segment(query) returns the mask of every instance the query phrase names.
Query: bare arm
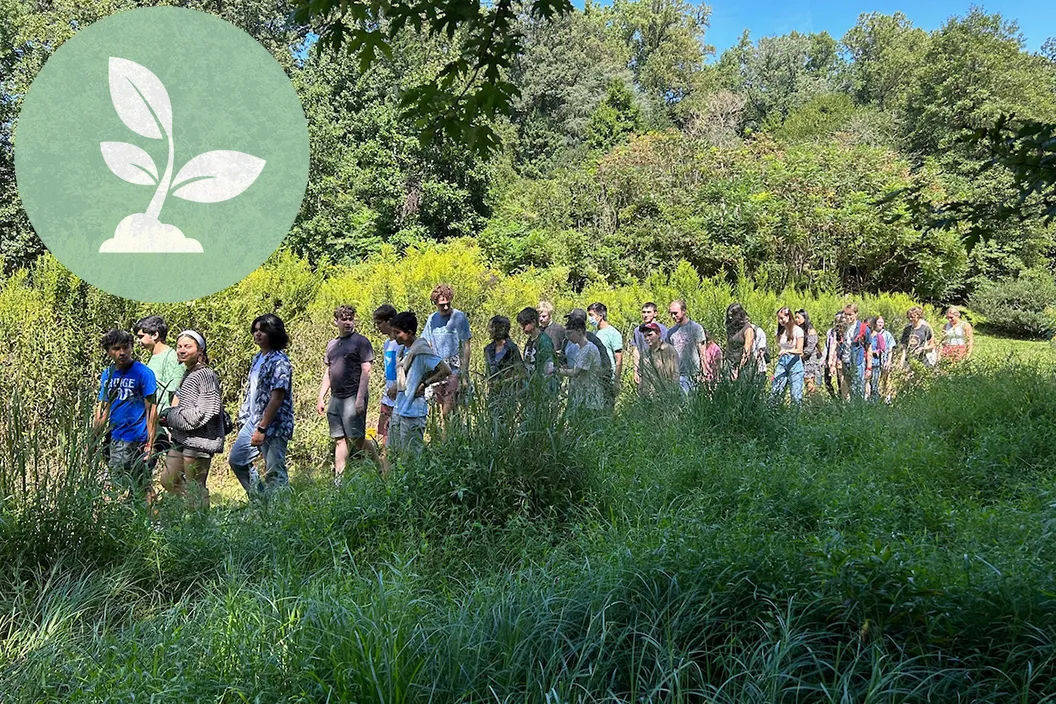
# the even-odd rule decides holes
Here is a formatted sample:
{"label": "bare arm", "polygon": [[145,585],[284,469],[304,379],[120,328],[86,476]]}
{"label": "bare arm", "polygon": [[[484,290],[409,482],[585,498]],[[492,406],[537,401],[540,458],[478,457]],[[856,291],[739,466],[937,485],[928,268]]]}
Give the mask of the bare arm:
{"label": "bare arm", "polygon": [[623,349],[614,352],[615,366],[615,379],[619,382],[622,374],[623,362]]}
{"label": "bare arm", "polygon": [[461,360],[462,368],[468,374],[470,366],[471,354],[471,340],[467,339],[462,344],[462,349]]}
{"label": "bare arm", "polygon": [[322,415],[326,412],[326,407],[324,402],[326,394],[330,391],[329,367],[324,365],[317,402],[317,414]]}
{"label": "bare arm", "polygon": [[966,348],[966,359],[970,359],[972,355],[974,346],[974,332],[970,323],[965,322]]}
{"label": "bare arm", "polygon": [[269,402],[265,409],[260,422],[261,427],[267,428],[273,420],[284,400],[286,395],[286,390],[282,388],[278,388],[272,390]]}
{"label": "bare arm", "polygon": [[144,448],[145,451],[148,455],[152,451],[154,439],[157,427],[157,409],[156,398],[153,394],[145,397],[145,408],[147,416],[147,432],[148,438]]}
{"label": "bare arm", "polygon": [[104,428],[108,420],[110,407],[108,403],[104,402],[97,402],[95,407],[94,418],[94,428],[99,429]]}
{"label": "bare arm", "polygon": [[355,405],[357,414],[362,415],[366,407],[366,399],[369,387],[369,383],[372,367],[372,362],[361,362],[361,373],[359,386],[357,392],[357,396]]}
{"label": "bare arm", "polygon": [[744,337],[744,346],[741,358],[738,365],[738,369],[742,368],[752,356],[754,348],[755,337],[754,330],[749,327],[745,332]]}
{"label": "bare arm", "polygon": [[[432,374],[424,378],[415,391],[415,396],[424,394],[425,387],[443,380],[450,376],[451,372],[449,365],[442,360],[434,369]],[[417,392],[420,388],[421,393]]]}

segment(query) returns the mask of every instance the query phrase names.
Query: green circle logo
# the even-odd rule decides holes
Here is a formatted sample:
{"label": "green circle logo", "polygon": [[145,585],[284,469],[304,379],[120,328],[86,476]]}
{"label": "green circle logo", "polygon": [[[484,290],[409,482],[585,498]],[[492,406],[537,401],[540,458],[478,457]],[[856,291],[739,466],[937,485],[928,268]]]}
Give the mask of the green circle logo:
{"label": "green circle logo", "polygon": [[25,96],[15,136],[16,178],[20,195],[35,230],[51,252],[77,276],[113,294],[147,302],[172,302],[194,299],[230,286],[258,267],[276,249],[296,218],[306,186],[309,166],[308,129],[302,107],[285,72],[267,50],[240,29],[212,15],[186,9],[154,8],[128,10],[90,25],[65,42],[48,61]]}

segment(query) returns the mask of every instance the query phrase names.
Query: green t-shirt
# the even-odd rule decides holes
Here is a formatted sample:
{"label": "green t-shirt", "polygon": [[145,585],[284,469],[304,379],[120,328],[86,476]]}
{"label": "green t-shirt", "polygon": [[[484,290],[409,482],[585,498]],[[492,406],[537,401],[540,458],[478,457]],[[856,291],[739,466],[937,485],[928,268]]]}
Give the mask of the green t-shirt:
{"label": "green t-shirt", "polygon": [[184,375],[185,366],[179,363],[175,350],[169,346],[164,353],[152,355],[146,366],[154,373],[157,385],[157,390],[156,394],[159,413],[166,408],[170,407],[172,399]]}
{"label": "green t-shirt", "polygon": [[595,333],[605,346],[610,362],[611,372],[610,374],[614,379],[616,366],[615,353],[622,351],[623,347],[622,342],[622,337],[618,330],[612,325],[607,325],[606,327],[598,329]]}

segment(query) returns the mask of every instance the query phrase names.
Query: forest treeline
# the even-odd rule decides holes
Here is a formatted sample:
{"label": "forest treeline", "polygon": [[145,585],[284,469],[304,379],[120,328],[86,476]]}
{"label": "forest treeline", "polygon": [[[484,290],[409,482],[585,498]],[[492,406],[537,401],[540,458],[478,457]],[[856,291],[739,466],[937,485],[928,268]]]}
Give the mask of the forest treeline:
{"label": "forest treeline", "polygon": [[[1039,204],[1027,199],[1021,219],[1009,219],[1001,209],[1018,198],[1010,172],[979,169],[987,159],[982,147],[961,141],[971,129],[990,126],[1002,115],[1056,122],[1056,40],[1030,54],[1014,21],[973,7],[928,33],[902,15],[866,14],[843,36],[793,33],[756,39],[746,32],[737,45],[719,54],[706,42],[710,7],[678,0],[618,0],[547,20],[521,16],[525,50],[511,59],[509,77],[518,90],[511,113],[496,124],[502,148],[487,157],[451,140],[422,145],[419,125],[400,109],[400,95],[432,78],[458,45],[405,30],[391,52],[362,73],[357,56],[312,47],[310,27],[293,23],[292,4],[283,0],[167,1],[217,14],[245,29],[272,51],[294,81],[309,121],[312,155],[308,192],[284,246],[310,261],[355,262],[391,243],[399,251],[417,243],[474,237],[493,266],[507,274],[534,269],[561,269],[573,291],[597,284],[625,285],[688,261],[701,276],[750,276],[764,287],[853,292],[902,291],[932,302],[964,301],[994,283],[1025,276],[1050,287],[1056,243]],[[43,250],[20,206],[14,183],[12,147],[20,99],[49,54],[82,25],[142,2],[123,0],[35,2],[0,0],[0,255],[5,275],[32,262]],[[929,203],[972,202],[987,222],[988,238],[969,248],[964,228],[935,229],[900,196],[883,203],[886,195],[915,186]]]}

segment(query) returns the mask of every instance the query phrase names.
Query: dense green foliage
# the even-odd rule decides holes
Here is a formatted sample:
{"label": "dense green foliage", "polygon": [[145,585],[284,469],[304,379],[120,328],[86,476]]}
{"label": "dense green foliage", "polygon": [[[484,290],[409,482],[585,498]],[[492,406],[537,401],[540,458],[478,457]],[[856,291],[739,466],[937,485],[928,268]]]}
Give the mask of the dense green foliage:
{"label": "dense green foliage", "polygon": [[984,315],[990,327],[1017,336],[1048,339],[1056,335],[1056,282],[1047,271],[1027,271],[1020,277],[982,284],[975,292],[971,300],[972,309]]}
{"label": "dense green foliage", "polygon": [[[0,419],[7,442],[0,450],[0,686],[11,701],[438,701],[952,701],[1040,701],[1055,694],[1056,634],[1053,629],[1053,447],[1048,438],[1056,395],[1051,369],[976,367],[897,399],[895,406],[826,404],[798,411],[770,405],[748,384],[726,386],[714,398],[698,397],[678,413],[651,405],[625,405],[606,433],[575,425],[521,439],[497,431],[481,417],[382,483],[368,470],[339,489],[300,466],[292,495],[258,508],[186,515],[176,502],[163,507],[157,527],[122,503],[100,501],[90,446],[76,431],[83,419],[75,407],[46,424],[7,401]],[[60,456],[45,449],[56,430],[69,440]]]}
{"label": "dense green foliage", "polygon": [[[1007,113],[1042,127],[1056,120],[1056,62],[1025,51],[1015,23],[975,8],[928,34],[903,15],[865,14],[844,37],[794,33],[752,41],[748,35],[715,60],[705,37],[710,8],[677,0],[629,0],[563,13],[556,3],[533,15],[530,6],[501,4],[456,18],[465,3],[445,4],[417,30],[412,15],[431,3],[373,4],[363,17],[345,2],[346,42],[354,51],[336,51],[326,39],[311,45],[311,27],[328,37],[341,32],[329,3],[311,3],[312,19],[262,0],[182,3],[221,14],[259,38],[285,66],[302,98],[310,124],[312,163],[309,190],[286,246],[314,263],[356,261],[390,243],[400,251],[417,243],[477,237],[492,264],[507,272],[546,266],[563,267],[574,290],[594,283],[623,284],[687,260],[702,276],[749,274],[765,285],[856,292],[898,290],[936,302],[965,300],[979,284],[1053,266],[1053,228],[1044,220],[1052,181],[1032,179],[1030,168],[1045,152],[1011,148],[1016,158],[994,160],[989,140],[965,140]],[[0,99],[0,250],[6,275],[32,261],[42,251],[18,203],[11,174],[11,134],[17,127],[19,100],[48,54],[79,26],[136,3],[120,0],[89,4],[60,0],[42,8],[21,0],[3,0]],[[446,78],[452,91],[467,88],[450,120],[494,87],[504,98],[477,109],[472,124],[490,129],[501,147],[485,156],[466,139],[422,140],[426,107],[442,111]],[[932,230],[931,210],[965,203],[979,226]],[[498,74],[471,80],[474,52],[513,52],[497,63]],[[479,43],[475,37],[505,12],[514,12],[504,44]],[[467,21],[449,37],[446,30],[454,19]],[[1020,201],[1024,184],[1037,192]]]}

